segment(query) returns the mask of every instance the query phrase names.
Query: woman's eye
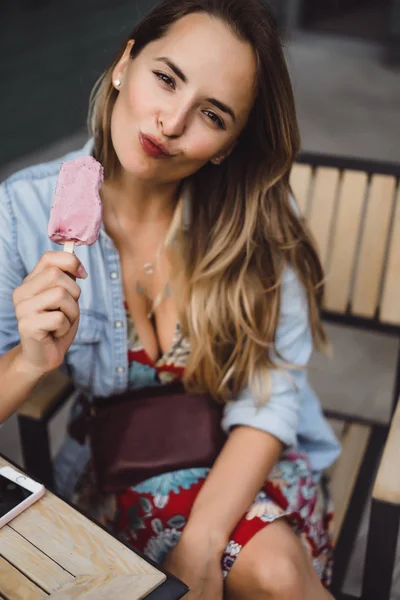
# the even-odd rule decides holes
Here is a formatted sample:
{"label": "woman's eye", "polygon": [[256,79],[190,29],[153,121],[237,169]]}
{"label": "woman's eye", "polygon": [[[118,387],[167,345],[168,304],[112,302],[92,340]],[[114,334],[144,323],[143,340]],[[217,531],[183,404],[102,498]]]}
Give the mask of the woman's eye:
{"label": "woman's eye", "polygon": [[175,89],[175,80],[171,77],[164,73],[160,72],[153,71],[154,75],[161,81],[173,89]]}
{"label": "woman's eye", "polygon": [[225,125],[223,121],[219,116],[214,113],[210,111],[206,110],[205,112],[204,110],[204,114],[220,128],[223,129],[225,129]]}

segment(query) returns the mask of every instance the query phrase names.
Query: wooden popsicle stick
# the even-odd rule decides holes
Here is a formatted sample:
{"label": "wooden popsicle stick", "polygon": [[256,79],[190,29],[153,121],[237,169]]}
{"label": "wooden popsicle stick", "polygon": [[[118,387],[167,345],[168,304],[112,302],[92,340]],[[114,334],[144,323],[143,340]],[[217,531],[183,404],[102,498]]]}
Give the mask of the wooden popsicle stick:
{"label": "wooden popsicle stick", "polygon": [[64,252],[68,252],[72,254],[74,253],[74,248],[75,242],[73,241],[66,241],[64,245]]}

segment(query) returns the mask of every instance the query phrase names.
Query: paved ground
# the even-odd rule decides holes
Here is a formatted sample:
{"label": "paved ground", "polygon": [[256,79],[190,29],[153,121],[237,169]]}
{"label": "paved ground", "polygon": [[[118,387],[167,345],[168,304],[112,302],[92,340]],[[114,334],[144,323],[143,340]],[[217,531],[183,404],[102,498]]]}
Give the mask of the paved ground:
{"label": "paved ground", "polygon": [[337,154],[399,162],[400,157],[400,70],[391,69],[381,63],[381,50],[379,45],[368,44],[354,40],[341,40],[325,37],[305,35],[296,38],[288,47],[288,59],[296,97],[299,120],[302,133],[304,149]]}

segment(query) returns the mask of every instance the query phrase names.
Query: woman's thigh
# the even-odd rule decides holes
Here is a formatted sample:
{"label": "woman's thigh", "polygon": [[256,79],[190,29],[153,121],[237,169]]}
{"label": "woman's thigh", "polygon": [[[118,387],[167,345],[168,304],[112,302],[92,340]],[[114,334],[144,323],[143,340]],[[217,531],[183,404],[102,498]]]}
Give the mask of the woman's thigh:
{"label": "woman's thigh", "polygon": [[226,594],[227,600],[257,600],[261,599],[298,600],[327,600],[332,597],[323,587],[308,555],[301,542],[284,519],[278,519],[260,531],[243,547],[233,565],[226,579]]}

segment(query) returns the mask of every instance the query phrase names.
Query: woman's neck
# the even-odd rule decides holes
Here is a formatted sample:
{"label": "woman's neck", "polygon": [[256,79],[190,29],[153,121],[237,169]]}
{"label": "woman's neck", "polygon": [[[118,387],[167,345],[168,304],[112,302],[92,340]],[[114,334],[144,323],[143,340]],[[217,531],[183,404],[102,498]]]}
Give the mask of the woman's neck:
{"label": "woman's neck", "polygon": [[112,208],[125,223],[130,223],[132,226],[146,223],[164,221],[172,218],[177,204],[179,183],[175,182],[170,184],[162,185],[119,177],[118,179],[106,180],[101,189],[101,195],[105,209],[112,207]]}

